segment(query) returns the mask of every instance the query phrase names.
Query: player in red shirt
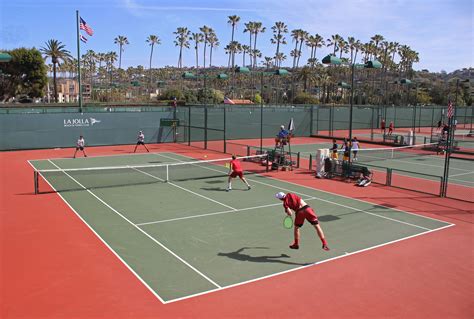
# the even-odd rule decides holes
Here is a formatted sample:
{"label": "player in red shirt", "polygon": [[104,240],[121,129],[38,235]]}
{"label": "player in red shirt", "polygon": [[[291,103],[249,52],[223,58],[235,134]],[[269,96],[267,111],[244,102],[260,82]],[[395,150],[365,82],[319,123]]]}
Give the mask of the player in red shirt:
{"label": "player in red shirt", "polygon": [[280,192],[275,195],[278,199],[282,200],[285,211],[288,216],[291,216],[293,210],[295,212],[294,233],[294,243],[288,247],[294,249],[299,249],[300,233],[300,229],[303,225],[305,219],[314,226],[319,237],[322,243],[322,249],[328,251],[329,249],[323,230],[319,224],[318,219],[313,209],[303,200],[298,195],[291,193],[286,193]]}
{"label": "player in red shirt", "polygon": [[228,177],[228,186],[226,191],[228,191],[232,190],[231,180],[236,177],[238,176],[247,186],[250,191],[251,187],[243,176],[243,172],[240,161],[238,159],[237,160],[235,155],[232,155],[232,160],[230,161]]}

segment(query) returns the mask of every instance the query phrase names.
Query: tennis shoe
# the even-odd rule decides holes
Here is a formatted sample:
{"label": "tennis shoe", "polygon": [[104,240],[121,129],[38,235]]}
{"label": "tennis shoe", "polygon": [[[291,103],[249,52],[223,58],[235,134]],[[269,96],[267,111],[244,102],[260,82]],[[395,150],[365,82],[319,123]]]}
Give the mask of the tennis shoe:
{"label": "tennis shoe", "polygon": [[299,245],[297,244],[293,244],[288,247],[291,249],[299,249]]}
{"label": "tennis shoe", "polygon": [[231,188],[227,188],[226,191],[227,192],[231,191],[232,189]]}
{"label": "tennis shoe", "polygon": [[328,246],[327,245],[323,245],[322,248],[323,250],[328,251],[330,250]]}
{"label": "tennis shoe", "polygon": [[251,188],[250,184],[249,186],[248,184],[248,190],[252,189]]}

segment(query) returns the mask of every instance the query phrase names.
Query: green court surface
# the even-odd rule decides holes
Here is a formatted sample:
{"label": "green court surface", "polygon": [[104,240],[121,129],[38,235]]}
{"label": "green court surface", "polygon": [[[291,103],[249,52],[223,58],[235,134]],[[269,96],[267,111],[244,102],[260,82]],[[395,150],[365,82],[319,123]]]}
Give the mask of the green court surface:
{"label": "green court surface", "polygon": [[[233,180],[234,191],[226,192],[226,168],[220,165],[202,166],[190,165],[185,173],[190,177],[164,183],[162,177],[144,169],[132,169],[126,174],[103,174],[99,171],[89,174],[72,171],[49,176],[47,182],[56,189],[61,197],[71,208],[158,299],[165,303],[223,289],[288,272],[448,227],[452,224],[370,203],[341,196],[256,174],[246,175],[253,188],[249,191],[241,181]],[[293,232],[283,228],[283,204],[273,196],[278,191],[297,193],[314,208],[319,217],[331,250],[324,251],[313,227],[306,222],[302,229],[302,242],[299,250],[289,250],[288,245],[292,243]],[[29,162],[37,169],[74,168],[121,165],[136,165],[190,161],[187,157],[172,153],[156,153],[152,154],[71,159],[38,160]],[[218,174],[213,177],[204,177],[210,170]]]}

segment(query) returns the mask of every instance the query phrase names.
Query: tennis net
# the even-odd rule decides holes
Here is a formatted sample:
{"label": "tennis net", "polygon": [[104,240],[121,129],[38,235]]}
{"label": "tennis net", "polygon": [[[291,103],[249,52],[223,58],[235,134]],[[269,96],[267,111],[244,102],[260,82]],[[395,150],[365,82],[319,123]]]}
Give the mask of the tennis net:
{"label": "tennis net", "polygon": [[[100,167],[76,168],[60,169],[62,168],[48,169],[39,169],[34,171],[34,184],[35,194],[53,192],[59,192],[83,190],[101,188],[122,187],[169,182],[175,182],[206,179],[208,183],[224,183],[228,174],[230,158],[222,158],[224,159],[201,160],[182,162],[177,162],[149,165],[135,165]],[[245,174],[256,174],[263,173],[268,171],[268,156],[265,154],[260,155],[236,157],[241,161]]]}
{"label": "tennis net", "polygon": [[[418,157],[436,154],[435,149],[436,151],[438,143],[430,143],[426,144],[422,144],[409,146],[405,146],[389,148],[381,148],[359,149],[357,152],[356,157],[352,148],[351,153],[351,159],[361,162],[368,162],[385,160],[396,159],[408,158],[413,157]],[[338,158],[342,160],[344,152],[341,148],[338,151]]]}

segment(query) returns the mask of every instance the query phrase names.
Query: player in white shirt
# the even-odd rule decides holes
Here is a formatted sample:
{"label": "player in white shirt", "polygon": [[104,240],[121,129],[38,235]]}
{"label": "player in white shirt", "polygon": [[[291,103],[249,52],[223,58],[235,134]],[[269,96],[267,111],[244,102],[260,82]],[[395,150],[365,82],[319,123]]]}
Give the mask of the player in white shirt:
{"label": "player in white shirt", "polygon": [[143,132],[141,131],[139,131],[137,138],[137,143],[135,147],[134,153],[136,152],[138,145],[143,145],[147,151],[148,153],[149,151],[144,142],[145,137],[144,136]]}
{"label": "player in white shirt", "polygon": [[85,141],[82,135],[81,135],[77,141],[76,144],[76,150],[75,150],[73,158],[76,158],[76,154],[78,150],[81,150],[86,158],[87,156],[87,155],[85,151]]}

